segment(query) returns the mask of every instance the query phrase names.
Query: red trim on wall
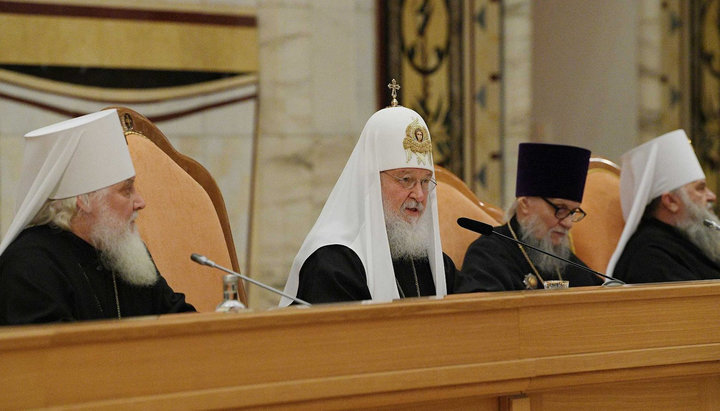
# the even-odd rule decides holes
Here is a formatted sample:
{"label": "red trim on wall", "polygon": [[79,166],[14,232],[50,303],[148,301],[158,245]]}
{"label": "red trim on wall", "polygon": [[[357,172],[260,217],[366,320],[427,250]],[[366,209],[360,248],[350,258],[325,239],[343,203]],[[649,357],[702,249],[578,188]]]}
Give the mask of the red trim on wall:
{"label": "red trim on wall", "polygon": [[[183,117],[216,108],[258,98],[256,93],[251,95],[245,96],[218,102],[190,108],[185,110],[155,115],[146,117],[154,122],[159,122],[171,120]],[[77,117],[88,113],[67,110],[58,106],[48,104],[33,100],[21,98],[0,92],[0,99],[5,99],[31,106],[44,110],[66,116],[69,118]]]}
{"label": "red trim on wall", "polygon": [[4,99],[17,102],[23,104],[28,105],[48,111],[52,112],[69,117],[77,117],[87,113],[81,113],[64,109],[60,107],[54,106],[36,101],[30,100],[9,95],[0,92],[0,99]]}
{"label": "red trim on wall", "polygon": [[158,21],[211,25],[257,27],[257,20],[255,16],[244,16],[214,13],[171,11],[110,7],[67,5],[37,2],[31,3],[11,1],[0,1],[0,13],[72,17],[85,17],[109,19],[116,19]]}

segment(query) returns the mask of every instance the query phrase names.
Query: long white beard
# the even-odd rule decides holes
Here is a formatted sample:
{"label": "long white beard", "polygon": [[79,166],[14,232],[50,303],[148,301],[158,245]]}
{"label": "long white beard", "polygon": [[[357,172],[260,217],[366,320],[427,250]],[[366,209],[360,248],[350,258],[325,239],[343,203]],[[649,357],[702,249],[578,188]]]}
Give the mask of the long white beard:
{"label": "long white beard", "polygon": [[131,222],[135,219],[136,213],[130,221],[121,221],[104,203],[100,206],[99,219],[90,233],[90,238],[95,246],[101,251],[100,258],[104,266],[119,275],[121,279],[132,285],[141,286],[150,286],[156,283],[158,276],[157,272],[150,256],[139,234]]}
{"label": "long white beard", "polygon": [[686,208],[687,213],[684,219],[677,224],[677,228],[710,259],[720,264],[720,232],[704,226],[703,219],[710,219],[720,224],[718,216],[708,209],[702,207],[691,200],[684,190],[679,190],[678,193]]}
{"label": "long white beard", "polygon": [[[570,258],[571,252],[567,235],[562,238],[561,242],[556,245],[552,243],[551,231],[548,231],[541,219],[535,215],[531,215],[521,227],[520,239],[525,242],[540,249],[566,259]],[[526,248],[526,252],[537,269],[542,272],[550,273],[561,272],[568,264],[558,259],[531,249]],[[541,233],[547,231],[539,238],[536,233]]]}
{"label": "long white beard", "polygon": [[403,207],[416,208],[422,212],[421,216],[413,222],[407,222],[399,212],[390,209],[384,206],[385,221],[391,255],[393,259],[425,258],[429,247],[432,230],[431,231],[432,221],[428,212],[423,212],[423,205],[411,199],[403,203]]}

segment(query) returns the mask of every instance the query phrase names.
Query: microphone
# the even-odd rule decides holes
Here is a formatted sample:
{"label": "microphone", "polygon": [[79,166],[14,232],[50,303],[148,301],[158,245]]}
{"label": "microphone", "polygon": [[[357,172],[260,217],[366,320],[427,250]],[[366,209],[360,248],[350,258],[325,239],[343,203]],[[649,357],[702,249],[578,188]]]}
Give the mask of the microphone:
{"label": "microphone", "polygon": [[607,280],[602,286],[609,286],[624,285],[626,284],[622,281],[598,272],[587,267],[564,258],[558,256],[526,243],[498,232],[494,230],[493,226],[482,222],[463,217],[457,219],[458,225],[466,229],[485,235],[489,235],[493,234],[537,251],[582,269],[590,272]]}
{"label": "microphone", "polygon": [[720,230],[720,224],[719,224],[713,220],[708,218],[709,219],[704,219],[703,222],[704,226],[716,230]]}
{"label": "microphone", "polygon": [[290,299],[300,304],[307,306],[311,306],[311,304],[303,300],[293,296],[291,296],[281,291],[239,273],[235,272],[217,264],[211,260],[204,256],[193,252],[190,257],[192,261],[196,262],[196,263],[218,269],[227,273],[241,278],[249,282]]}

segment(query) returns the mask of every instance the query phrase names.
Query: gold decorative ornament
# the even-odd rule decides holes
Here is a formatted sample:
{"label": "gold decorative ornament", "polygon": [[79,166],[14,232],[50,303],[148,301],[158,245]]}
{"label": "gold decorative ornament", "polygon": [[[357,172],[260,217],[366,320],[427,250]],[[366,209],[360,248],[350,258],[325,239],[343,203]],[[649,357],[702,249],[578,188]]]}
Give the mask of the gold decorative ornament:
{"label": "gold decorative ornament", "polygon": [[538,280],[536,276],[531,273],[529,273],[524,276],[523,281],[524,286],[525,285],[526,289],[537,289],[538,285]]}
{"label": "gold decorative ornament", "polygon": [[134,122],[131,115],[128,113],[124,113],[122,116],[122,124],[125,131],[125,132],[132,131],[134,127]]}
{"label": "gold decorative ornament", "polygon": [[[537,279],[539,279],[544,285],[546,281],[542,277],[537,269],[529,257],[524,248],[520,243],[517,235],[512,227],[511,223],[509,220],[506,224],[511,232],[512,236],[519,243],[516,243],[521,252],[535,274],[536,275],[527,274],[523,280],[523,282],[527,288],[528,284],[526,281],[527,279],[529,283],[532,280],[528,280],[528,276],[536,277],[534,282],[535,286],[533,289],[537,287],[538,283]],[[563,281],[562,276],[559,270],[560,269],[556,269],[557,276],[559,279],[559,281]]]}
{"label": "gold decorative ornament", "polygon": [[406,153],[406,162],[408,163],[412,160],[412,155],[415,154],[419,165],[423,165],[427,162],[429,166],[431,164],[432,144],[428,130],[420,123],[419,119],[415,118],[406,128],[406,136],[403,140],[403,147]]}
{"label": "gold decorative ornament", "polygon": [[391,90],[391,95],[392,99],[390,105],[390,107],[394,107],[398,106],[397,93],[397,92],[401,87],[396,81],[395,79],[392,79],[391,83],[388,84],[388,88],[392,89]]}

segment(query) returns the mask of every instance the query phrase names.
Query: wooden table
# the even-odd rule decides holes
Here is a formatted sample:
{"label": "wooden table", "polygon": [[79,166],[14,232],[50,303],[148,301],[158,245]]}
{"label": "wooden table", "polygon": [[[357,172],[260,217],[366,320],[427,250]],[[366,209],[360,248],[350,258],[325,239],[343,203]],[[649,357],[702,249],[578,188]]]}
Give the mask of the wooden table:
{"label": "wooden table", "polygon": [[233,314],[208,313],[59,325],[0,328],[0,409],[65,406],[96,408],[272,408],[342,409],[346,408],[524,410],[679,410],[712,410],[720,403],[720,282],[696,282],[610,288],[591,287],[565,290],[466,294],[437,299],[413,299],[382,304],[344,304]]}

